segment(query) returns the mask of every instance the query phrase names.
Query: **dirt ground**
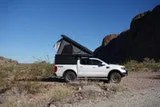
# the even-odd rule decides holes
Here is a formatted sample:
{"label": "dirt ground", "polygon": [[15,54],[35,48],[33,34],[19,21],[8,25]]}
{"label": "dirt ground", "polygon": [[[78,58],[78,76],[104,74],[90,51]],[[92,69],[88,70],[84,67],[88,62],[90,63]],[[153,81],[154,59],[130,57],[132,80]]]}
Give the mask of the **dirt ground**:
{"label": "dirt ground", "polygon": [[138,90],[146,89],[150,88],[159,87],[160,85],[160,72],[130,72],[128,76],[123,78],[120,84],[123,84],[121,85],[126,86],[131,89]]}
{"label": "dirt ground", "polygon": [[[9,90],[4,93],[0,94],[0,107],[54,107],[160,107],[160,72],[132,72],[126,77],[122,78],[122,81],[118,84],[111,84],[100,82],[95,81],[91,81],[91,82],[83,80],[84,81],[77,81],[74,83],[66,83],[62,80],[61,80],[54,78],[48,78],[41,81],[37,81],[38,84],[39,82],[42,86],[43,91],[39,93],[35,94],[26,94],[26,90],[22,90],[21,88],[13,88]],[[66,94],[67,98],[66,96],[64,99],[51,102],[50,101],[51,98],[58,98],[61,96],[65,96],[62,94]],[[19,81],[21,82],[18,82],[23,84],[27,82],[28,81]],[[67,93],[70,93],[71,91],[72,96],[69,97]],[[11,106],[14,104],[16,106]],[[21,87],[24,89],[26,88]],[[5,104],[6,106],[3,105]]]}
{"label": "dirt ground", "polygon": [[126,77],[124,77],[119,85],[127,88],[129,90],[121,92],[117,92],[114,96],[108,99],[101,101],[98,102],[93,104],[94,103],[84,103],[82,102],[78,104],[68,105],[64,105],[64,107],[160,107],[160,72],[131,72],[133,73],[128,73],[130,74]]}

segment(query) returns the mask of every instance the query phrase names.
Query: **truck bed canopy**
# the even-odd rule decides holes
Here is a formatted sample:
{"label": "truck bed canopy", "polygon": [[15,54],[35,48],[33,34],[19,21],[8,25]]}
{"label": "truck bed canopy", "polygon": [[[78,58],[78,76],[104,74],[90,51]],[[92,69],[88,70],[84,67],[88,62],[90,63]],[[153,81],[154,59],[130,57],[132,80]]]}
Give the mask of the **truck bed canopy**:
{"label": "truck bed canopy", "polygon": [[87,48],[78,43],[70,38],[64,35],[60,35],[63,37],[58,41],[57,42],[55,45],[55,48],[57,48],[57,54],[60,55],[83,55],[81,56],[85,55],[92,56],[93,52]]}
{"label": "truck bed canopy", "polygon": [[77,63],[77,59],[83,57],[92,57],[93,53],[93,52],[80,44],[75,41],[64,35],[60,35],[63,37],[61,39],[57,41],[57,42],[54,46],[57,50],[57,54],[55,56],[55,64],[75,64]]}

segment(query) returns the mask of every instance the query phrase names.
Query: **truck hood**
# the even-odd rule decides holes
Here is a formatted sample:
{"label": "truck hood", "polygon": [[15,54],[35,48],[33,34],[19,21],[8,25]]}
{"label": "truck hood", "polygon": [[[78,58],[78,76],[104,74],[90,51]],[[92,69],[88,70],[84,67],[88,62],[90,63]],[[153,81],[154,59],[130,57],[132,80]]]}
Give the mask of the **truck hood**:
{"label": "truck hood", "polygon": [[116,64],[109,64],[110,67],[115,68],[123,68],[124,66]]}

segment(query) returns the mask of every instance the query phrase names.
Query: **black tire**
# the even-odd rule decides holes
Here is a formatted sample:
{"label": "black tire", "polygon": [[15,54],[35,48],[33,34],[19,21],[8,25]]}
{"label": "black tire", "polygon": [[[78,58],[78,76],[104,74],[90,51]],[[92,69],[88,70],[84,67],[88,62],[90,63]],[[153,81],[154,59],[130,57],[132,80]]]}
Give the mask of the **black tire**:
{"label": "black tire", "polygon": [[74,81],[77,77],[75,73],[71,71],[69,71],[65,73],[64,78],[66,82],[70,82]]}
{"label": "black tire", "polygon": [[115,72],[111,73],[111,75],[109,77],[109,83],[120,83],[122,77],[121,77],[120,73],[116,72]]}

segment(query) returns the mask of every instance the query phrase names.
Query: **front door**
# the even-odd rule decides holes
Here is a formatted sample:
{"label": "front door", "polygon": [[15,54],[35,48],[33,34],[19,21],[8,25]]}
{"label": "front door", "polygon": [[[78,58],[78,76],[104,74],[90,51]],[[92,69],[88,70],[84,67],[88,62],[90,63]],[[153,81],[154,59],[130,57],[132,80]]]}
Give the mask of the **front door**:
{"label": "front door", "polygon": [[105,65],[102,65],[102,62],[97,60],[91,59],[81,59],[80,64],[78,68],[78,75],[81,77],[106,77],[107,75],[107,70]]}

